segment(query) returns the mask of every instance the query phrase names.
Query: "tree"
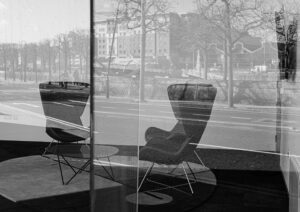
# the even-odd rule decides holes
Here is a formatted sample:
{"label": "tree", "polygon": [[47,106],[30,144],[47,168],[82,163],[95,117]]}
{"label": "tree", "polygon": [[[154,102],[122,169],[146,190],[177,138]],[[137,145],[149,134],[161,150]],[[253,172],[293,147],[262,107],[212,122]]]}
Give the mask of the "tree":
{"label": "tree", "polygon": [[[179,31],[183,31],[183,35],[177,45],[179,45],[179,49],[184,50],[185,55],[192,55],[194,62],[195,60],[195,54],[199,49],[204,63],[204,79],[207,79],[208,66],[207,61],[207,54],[209,47],[212,42],[216,40],[214,33],[216,33],[215,28],[212,24],[205,20],[204,20],[202,16],[196,13],[189,13],[184,16]],[[177,33],[179,32],[174,32]]]}
{"label": "tree", "polygon": [[168,9],[169,4],[167,0],[121,0],[121,8],[120,6],[121,15],[120,19],[126,23],[128,29],[132,29],[141,28],[141,48],[140,57],[141,59],[139,91],[140,96],[139,97],[140,101],[144,101],[144,87],[145,89],[144,80],[145,69],[146,43],[146,34],[151,31],[161,30],[165,29],[168,23],[168,18],[166,13]]}
{"label": "tree", "polygon": [[28,44],[28,52],[27,50],[28,55],[28,59],[29,61],[32,65],[32,72],[35,73],[35,80],[36,84],[38,82],[37,69],[37,47],[36,43],[32,43]]}
{"label": "tree", "polygon": [[9,58],[10,68],[12,72],[12,77],[15,82],[16,76],[16,70],[18,66],[18,49],[17,45],[12,43],[13,44],[9,44],[9,52],[8,50]]}
{"label": "tree", "polygon": [[4,78],[6,81],[7,77],[7,69],[8,55],[9,45],[7,44],[2,44],[0,47],[1,54],[2,60],[1,62],[3,63],[1,65],[4,70]]}
{"label": "tree", "polygon": [[225,80],[227,80],[227,74],[228,76],[228,103],[229,107],[233,107],[233,71],[232,66],[233,60],[232,51],[234,44],[244,36],[248,35],[251,30],[257,29],[263,25],[266,21],[266,18],[262,0],[255,0],[251,1],[245,0],[197,0],[197,8],[199,13],[209,22],[215,26],[218,30],[218,37],[223,40],[224,44],[224,63]]}

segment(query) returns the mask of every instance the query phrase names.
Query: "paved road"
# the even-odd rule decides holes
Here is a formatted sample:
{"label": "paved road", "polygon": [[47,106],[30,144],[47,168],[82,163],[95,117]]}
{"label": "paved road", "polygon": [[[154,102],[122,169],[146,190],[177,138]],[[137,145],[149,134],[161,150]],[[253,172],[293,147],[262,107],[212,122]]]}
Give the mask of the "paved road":
{"label": "paved road", "polygon": [[[96,142],[98,143],[131,145],[144,144],[143,136],[145,131],[148,127],[153,126],[168,130],[172,128],[176,122],[170,104],[166,101],[149,101],[145,103],[140,103],[129,100],[119,99],[115,99],[107,100],[101,97],[95,97]],[[228,108],[223,105],[215,104],[206,130],[201,140],[201,146],[206,147],[217,146],[257,150],[262,150],[273,151],[275,148],[275,142],[276,108],[244,107]],[[12,89],[0,91],[2,98],[0,101],[1,107],[0,121],[14,123],[44,127],[45,122],[38,89],[32,87],[31,89],[15,90]],[[87,109],[82,117],[85,125],[89,126],[88,111]],[[293,123],[283,123],[288,129]],[[48,140],[47,136],[43,137],[39,136],[39,140]],[[2,136],[6,131],[2,128]],[[9,136],[14,136],[10,132]]]}

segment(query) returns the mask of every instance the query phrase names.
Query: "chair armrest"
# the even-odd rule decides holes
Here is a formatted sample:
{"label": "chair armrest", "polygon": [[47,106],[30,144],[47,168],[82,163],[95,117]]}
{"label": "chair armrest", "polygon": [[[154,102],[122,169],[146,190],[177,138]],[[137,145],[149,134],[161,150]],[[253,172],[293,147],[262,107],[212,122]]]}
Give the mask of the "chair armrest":
{"label": "chair armrest", "polygon": [[156,137],[160,137],[165,138],[169,136],[170,136],[171,133],[168,131],[163,130],[155,127],[151,127],[147,129],[145,133],[145,141],[147,142],[151,140]]}

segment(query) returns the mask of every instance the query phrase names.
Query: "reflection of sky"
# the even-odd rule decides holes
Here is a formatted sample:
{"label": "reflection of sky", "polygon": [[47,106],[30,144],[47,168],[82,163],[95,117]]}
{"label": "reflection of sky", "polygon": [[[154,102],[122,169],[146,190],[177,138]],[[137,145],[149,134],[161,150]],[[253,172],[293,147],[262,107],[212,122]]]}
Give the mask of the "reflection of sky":
{"label": "reflection of sky", "polygon": [[[195,8],[195,3],[194,5],[195,0],[168,0],[171,6],[170,11],[173,12],[183,13],[189,11],[193,11]],[[114,10],[115,10],[117,4],[117,0],[95,0],[96,10],[96,11],[101,12],[108,12]]]}
{"label": "reflection of sky", "polygon": [[[52,38],[56,35],[62,33],[78,28],[89,28],[89,4],[90,0],[0,0],[0,42],[21,42],[22,40],[28,42],[39,41],[48,38]],[[195,0],[169,0],[171,8],[168,11],[181,13],[192,12],[196,10]],[[96,19],[99,20],[100,16],[104,16],[109,12],[115,11],[117,0],[95,0],[95,9],[98,13]],[[271,0],[265,0],[266,8],[274,6],[275,2],[288,2],[286,9],[291,11],[291,4],[293,9],[299,11],[300,5],[300,1],[296,0],[279,0],[275,1]]]}
{"label": "reflection of sky", "polygon": [[28,42],[39,41],[46,38],[52,38],[56,35],[77,28],[89,28],[89,0],[0,0],[0,42],[17,42],[24,41]]}
{"label": "reflection of sky", "polygon": [[[24,41],[29,42],[33,42],[48,38],[53,38],[55,35],[69,31],[75,28],[89,28],[89,4],[90,0],[0,0],[0,42],[19,42]],[[182,13],[193,9],[193,0],[170,0],[172,6],[170,11]],[[112,3],[117,1],[115,0],[95,0],[96,11],[104,13],[107,12],[114,11],[117,5]]]}

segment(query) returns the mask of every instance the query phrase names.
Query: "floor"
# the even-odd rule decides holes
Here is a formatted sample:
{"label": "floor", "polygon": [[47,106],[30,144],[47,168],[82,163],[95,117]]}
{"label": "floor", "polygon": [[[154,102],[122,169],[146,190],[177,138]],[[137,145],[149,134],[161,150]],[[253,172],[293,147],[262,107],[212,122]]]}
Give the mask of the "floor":
{"label": "floor", "polygon": [[[200,149],[199,152],[205,164],[212,169],[217,178],[218,185],[210,198],[200,206],[198,206],[189,211],[198,212],[231,211],[229,212],[253,211],[257,212],[262,211],[283,212],[288,211],[288,195],[279,166],[279,156],[272,154],[264,153],[247,152],[232,150],[208,149]],[[0,197],[0,212],[48,212],[52,211],[59,212],[82,212],[89,211],[89,192],[76,194],[61,197],[55,197],[45,200],[44,199],[32,201],[29,205],[19,204],[15,204],[4,197]],[[8,159],[30,155],[40,154],[45,146],[45,143],[33,142],[0,141],[0,162]],[[119,147],[120,151],[119,154],[126,155],[133,155],[137,151],[136,147]]]}

